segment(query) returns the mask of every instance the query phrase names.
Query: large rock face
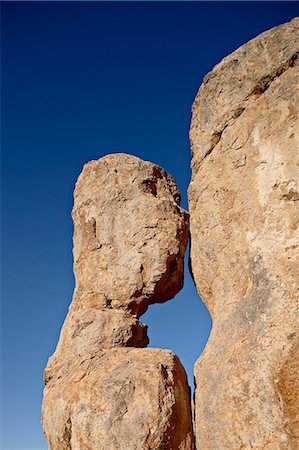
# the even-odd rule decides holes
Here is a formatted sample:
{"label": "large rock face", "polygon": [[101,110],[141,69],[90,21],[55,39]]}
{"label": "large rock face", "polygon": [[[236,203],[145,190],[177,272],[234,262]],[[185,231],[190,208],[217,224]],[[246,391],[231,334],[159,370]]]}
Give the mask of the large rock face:
{"label": "large rock face", "polygon": [[73,299],[55,352],[49,360],[45,372],[45,384],[43,404],[43,426],[50,450],[108,450],[193,449],[193,438],[190,409],[190,394],[185,371],[177,357],[168,350],[138,348],[148,345],[147,327],[139,322],[138,318],[151,303],[166,301],[174,296],[183,285],[183,258],[187,241],[188,214],[179,207],[180,196],[174,181],[164,170],[153,164],[125,154],[114,154],[86,164],[76,184],[73,214],[74,226],[74,267],[76,286]]}
{"label": "large rock face", "polygon": [[191,225],[191,265],[197,288],[212,315],[213,329],[204,353],[196,365],[195,423],[197,449],[207,450],[234,449],[250,449],[277,450],[298,448],[298,391],[296,361],[298,356],[297,295],[295,277],[299,267],[296,258],[299,195],[296,187],[298,176],[296,161],[298,154],[298,47],[298,18],[290,22],[263,33],[227,57],[206,76],[193,105],[193,116],[190,134],[192,150],[192,180],[189,190]]}

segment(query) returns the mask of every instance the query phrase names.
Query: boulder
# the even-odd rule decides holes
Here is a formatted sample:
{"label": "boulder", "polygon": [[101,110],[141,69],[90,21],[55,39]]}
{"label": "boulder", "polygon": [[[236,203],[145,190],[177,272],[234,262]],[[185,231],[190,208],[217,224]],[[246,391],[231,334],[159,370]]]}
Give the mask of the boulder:
{"label": "boulder", "polygon": [[183,287],[183,258],[187,240],[188,214],[179,207],[180,195],[173,178],[160,167],[127,154],[111,154],[85,165],[77,181],[74,196],[74,206],[72,214],[74,223],[74,269],[76,285],[72,307],[125,309],[138,317],[145,312],[149,304],[169,300]]}
{"label": "boulder", "polygon": [[177,357],[170,351],[158,349],[122,348],[114,348],[85,359],[76,358],[70,370],[61,371],[60,376],[55,376],[46,384],[43,408],[43,425],[50,450],[88,450],[159,450],[188,450],[193,449],[193,437],[190,410],[190,396],[185,372]]}

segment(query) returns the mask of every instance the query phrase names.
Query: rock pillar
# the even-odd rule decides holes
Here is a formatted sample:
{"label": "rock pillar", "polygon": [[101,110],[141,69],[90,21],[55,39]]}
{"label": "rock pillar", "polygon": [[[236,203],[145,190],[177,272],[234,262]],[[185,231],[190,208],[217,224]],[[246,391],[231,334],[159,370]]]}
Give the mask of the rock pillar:
{"label": "rock pillar", "polygon": [[190,409],[190,394],[185,372],[177,356],[167,350],[143,348],[148,344],[146,328],[138,319],[150,304],[170,300],[183,286],[183,259],[187,241],[188,214],[179,206],[180,195],[173,179],[162,168],[129,155],[112,154],[86,164],[78,179],[74,194],[73,220],[74,224],[74,269],[76,284],[73,299],[63,326],[55,353],[50,357],[45,372],[45,382],[42,423],[50,450],[115,450],[158,450],[193,450],[193,440]]}

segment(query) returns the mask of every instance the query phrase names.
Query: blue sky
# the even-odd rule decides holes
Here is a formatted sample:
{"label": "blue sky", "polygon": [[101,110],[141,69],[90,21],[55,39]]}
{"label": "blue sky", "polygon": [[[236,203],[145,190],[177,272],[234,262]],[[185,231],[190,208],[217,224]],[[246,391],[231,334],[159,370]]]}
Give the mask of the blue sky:
{"label": "blue sky", "polygon": [[[73,186],[84,163],[112,152],[127,152],[159,164],[174,176],[182,194],[182,205],[187,209],[186,191],[190,178],[190,154],[188,136],[192,103],[204,75],[225,56],[261,32],[299,15],[296,2],[225,2],[159,3],[1,2],[2,36],[2,159],[2,202],[2,362],[2,449],[47,449],[40,425],[40,407],[43,386],[42,372],[48,358],[54,350],[72,295],[74,284],[72,269],[72,230],[71,214]],[[197,294],[187,269],[185,286],[175,299],[163,305],[153,305],[141,319],[149,325],[150,345],[174,350],[186,367],[191,385],[193,364],[204,347],[211,325],[209,314]]]}

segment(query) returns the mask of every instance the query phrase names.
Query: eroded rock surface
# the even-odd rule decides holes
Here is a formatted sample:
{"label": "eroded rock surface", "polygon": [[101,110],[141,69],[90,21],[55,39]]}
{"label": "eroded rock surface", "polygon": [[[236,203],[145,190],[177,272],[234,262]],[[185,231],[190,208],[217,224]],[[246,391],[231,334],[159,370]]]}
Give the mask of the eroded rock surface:
{"label": "eroded rock surface", "polygon": [[74,196],[73,218],[74,222],[74,270],[76,281],[76,287],[72,307],[81,308],[110,308],[127,310],[138,316],[146,311],[148,304],[169,300],[181,289],[183,282],[183,258],[187,237],[187,213],[179,207],[180,195],[173,178],[158,166],[129,155],[113,154],[91,162],[85,165],[76,185]]}
{"label": "eroded rock surface", "polygon": [[183,282],[183,260],[188,234],[188,214],[179,207],[180,196],[174,180],[160,167],[130,155],[114,154],[86,164],[78,179],[74,194],[73,218],[74,222],[74,269],[76,284],[74,295],[55,353],[50,357],[45,372],[45,384],[43,404],[43,426],[50,450],[108,450],[193,449],[193,438],[190,409],[190,394],[185,371],[177,357],[171,351],[156,349],[144,349],[148,343],[145,325],[139,322],[138,317],[145,312],[149,304],[169,300],[181,289]]}
{"label": "eroded rock surface", "polygon": [[44,416],[43,423],[50,449],[95,450],[119,449],[126,450],[172,449],[189,450],[193,448],[193,439],[190,416],[190,399],[185,371],[176,356],[170,351],[157,349],[115,348],[108,351],[95,354],[91,359],[76,360],[71,369],[62,373],[60,379],[55,375],[46,385],[43,410]]}
{"label": "eroded rock surface", "polygon": [[298,435],[298,365],[298,296],[297,283],[298,263],[296,259],[298,242],[298,170],[296,165],[298,156],[298,80],[299,18],[263,33],[228,56],[206,76],[193,105],[193,114],[190,134],[192,150],[192,180],[189,190],[191,225],[191,265],[197,288],[212,315],[213,327],[206,349],[196,365],[195,425],[197,449],[207,450],[232,449],[251,449],[278,450],[299,448]]}

